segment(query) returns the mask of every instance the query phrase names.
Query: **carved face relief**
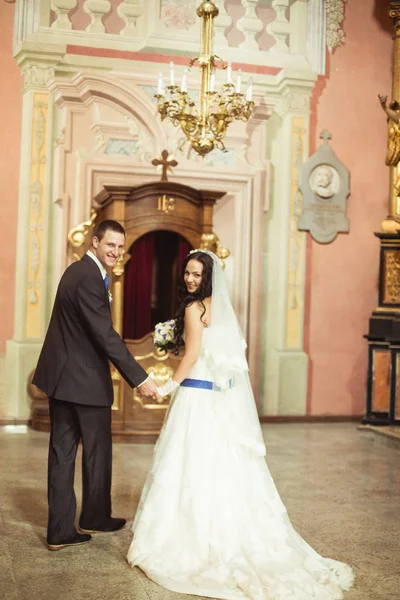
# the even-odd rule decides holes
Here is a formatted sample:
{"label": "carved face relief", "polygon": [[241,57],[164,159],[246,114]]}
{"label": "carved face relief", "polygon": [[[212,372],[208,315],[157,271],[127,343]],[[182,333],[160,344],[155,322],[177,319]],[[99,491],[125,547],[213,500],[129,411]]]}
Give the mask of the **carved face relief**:
{"label": "carved face relief", "polygon": [[167,27],[182,30],[187,30],[194,25],[196,18],[196,3],[192,0],[166,0],[162,0],[161,7],[161,19],[163,20]]}
{"label": "carved face relief", "polygon": [[311,171],[309,181],[311,190],[318,196],[322,198],[330,198],[336,194],[337,194],[340,188],[340,180],[339,173],[332,166],[325,164],[321,164]]}

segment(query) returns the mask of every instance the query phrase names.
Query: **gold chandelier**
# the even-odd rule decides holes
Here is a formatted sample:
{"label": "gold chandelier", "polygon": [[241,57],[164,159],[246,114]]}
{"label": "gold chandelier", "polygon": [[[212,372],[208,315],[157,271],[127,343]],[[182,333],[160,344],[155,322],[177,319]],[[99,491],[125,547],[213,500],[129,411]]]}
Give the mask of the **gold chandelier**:
{"label": "gold chandelier", "polygon": [[[200,69],[200,91],[198,108],[187,93],[187,87],[188,67],[184,70],[181,85],[175,85],[174,64],[170,62],[170,72],[169,85],[165,86],[162,73],[159,74],[157,94],[155,96],[161,120],[169,118],[174,126],[180,126],[186,137],[183,144],[189,141],[194,150],[202,156],[207,154],[216,148],[226,151],[223,139],[230,123],[234,120],[247,121],[251,116],[254,105],[252,98],[252,79],[249,79],[246,94],[241,93],[242,78],[241,71],[238,71],[236,85],[232,81],[232,67],[230,62],[226,63],[213,53],[214,29],[214,18],[219,15],[219,10],[211,0],[204,0],[197,9],[197,15],[202,18],[200,56],[190,60],[189,69],[197,62]],[[218,60],[221,64],[220,68],[227,70],[226,82],[221,87],[220,91],[215,91],[215,77]]]}

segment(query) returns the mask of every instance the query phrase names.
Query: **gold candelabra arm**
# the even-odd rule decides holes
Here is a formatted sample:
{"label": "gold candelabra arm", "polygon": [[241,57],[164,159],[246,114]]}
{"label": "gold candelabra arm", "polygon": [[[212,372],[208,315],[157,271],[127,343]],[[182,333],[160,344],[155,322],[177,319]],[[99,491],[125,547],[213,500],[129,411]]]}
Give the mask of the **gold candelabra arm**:
{"label": "gold candelabra arm", "polygon": [[194,64],[200,60],[200,57],[196,57],[192,59],[189,62],[189,69],[191,69],[194,65]]}

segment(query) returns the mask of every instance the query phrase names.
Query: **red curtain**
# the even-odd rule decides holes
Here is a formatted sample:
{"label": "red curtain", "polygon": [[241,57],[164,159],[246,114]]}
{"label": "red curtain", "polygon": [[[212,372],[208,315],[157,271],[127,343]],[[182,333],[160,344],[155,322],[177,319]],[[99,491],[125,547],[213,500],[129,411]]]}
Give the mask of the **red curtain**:
{"label": "red curtain", "polygon": [[179,235],[178,257],[178,274],[180,275],[182,271],[183,264],[186,257],[192,248],[188,241]]}
{"label": "red curtain", "polygon": [[124,316],[123,320],[124,326],[123,337],[126,339],[140,339],[152,330],[152,320],[151,305],[154,252],[154,233],[148,233],[135,242],[132,246],[129,253],[131,257],[125,268],[124,283]]}

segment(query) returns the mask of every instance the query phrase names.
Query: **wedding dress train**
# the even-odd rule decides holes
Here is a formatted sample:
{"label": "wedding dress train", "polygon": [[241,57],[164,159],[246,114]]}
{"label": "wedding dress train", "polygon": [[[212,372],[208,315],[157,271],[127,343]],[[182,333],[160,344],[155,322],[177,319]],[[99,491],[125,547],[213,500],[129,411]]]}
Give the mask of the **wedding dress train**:
{"label": "wedding dress train", "polygon": [[[133,525],[134,536],[128,554],[128,562],[141,568],[149,578],[171,591],[229,600],[340,600],[353,583],[352,569],[344,563],[322,557],[307,544],[293,528],[265,461],[265,450],[248,376],[245,369],[238,368],[225,389],[214,384],[214,389],[180,386],[174,395],[167,419],[155,448],[153,463],[147,479]],[[216,373],[219,369],[212,326],[204,331],[201,355],[187,379],[197,382],[215,382]]]}

